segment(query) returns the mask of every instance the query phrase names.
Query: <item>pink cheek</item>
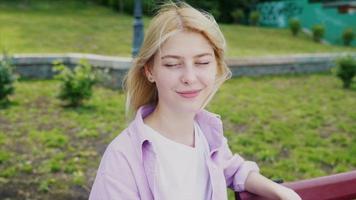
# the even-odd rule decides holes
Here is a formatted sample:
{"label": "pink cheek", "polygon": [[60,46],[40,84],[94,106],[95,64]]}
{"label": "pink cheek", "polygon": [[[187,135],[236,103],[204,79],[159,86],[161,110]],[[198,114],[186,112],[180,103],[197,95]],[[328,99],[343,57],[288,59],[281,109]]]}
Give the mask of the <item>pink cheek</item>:
{"label": "pink cheek", "polygon": [[174,87],[174,82],[173,84],[172,79],[169,79],[166,78],[162,79],[156,80],[156,86],[159,92],[160,91],[164,91],[168,90],[173,87]]}
{"label": "pink cheek", "polygon": [[201,76],[202,83],[203,82],[207,84],[211,84],[215,82],[215,75],[213,74],[206,74],[205,76]]}

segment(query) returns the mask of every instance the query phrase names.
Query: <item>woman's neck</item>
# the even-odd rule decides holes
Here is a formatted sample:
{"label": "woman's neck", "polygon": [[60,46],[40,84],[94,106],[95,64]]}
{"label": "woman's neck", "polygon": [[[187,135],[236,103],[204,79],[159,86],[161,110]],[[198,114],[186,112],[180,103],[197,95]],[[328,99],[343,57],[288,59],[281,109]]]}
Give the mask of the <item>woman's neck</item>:
{"label": "woman's neck", "polygon": [[157,105],[154,111],[148,116],[144,119],[144,123],[148,125],[157,131],[164,136],[176,142],[184,144],[190,146],[194,147],[194,121],[195,113],[187,113],[177,112],[173,110],[165,108],[166,107]]}

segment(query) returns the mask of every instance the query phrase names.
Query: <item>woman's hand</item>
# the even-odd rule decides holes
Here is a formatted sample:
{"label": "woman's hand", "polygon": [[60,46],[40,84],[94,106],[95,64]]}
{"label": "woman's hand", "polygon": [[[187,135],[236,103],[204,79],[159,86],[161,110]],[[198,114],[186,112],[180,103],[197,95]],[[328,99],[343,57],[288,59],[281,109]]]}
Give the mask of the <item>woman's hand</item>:
{"label": "woman's hand", "polygon": [[277,192],[277,196],[278,196],[280,200],[302,200],[300,196],[293,190],[289,188],[283,186],[279,187],[279,188]]}
{"label": "woman's hand", "polygon": [[245,185],[246,190],[257,195],[265,197],[269,199],[291,200],[301,200],[301,198],[296,192],[291,189],[284,186],[276,183],[268,179],[260,174],[256,172],[251,172],[248,176]]}

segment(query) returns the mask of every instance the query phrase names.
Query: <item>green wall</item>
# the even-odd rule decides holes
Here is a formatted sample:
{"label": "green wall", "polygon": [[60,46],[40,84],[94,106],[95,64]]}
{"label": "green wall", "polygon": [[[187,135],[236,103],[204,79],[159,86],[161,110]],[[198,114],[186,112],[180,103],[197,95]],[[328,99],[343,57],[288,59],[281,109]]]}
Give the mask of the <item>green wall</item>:
{"label": "green wall", "polygon": [[[257,6],[257,8],[261,13],[261,25],[267,26],[278,27],[288,27],[288,20],[291,18],[296,18],[300,20],[303,28],[311,30],[311,27],[316,24],[323,24],[325,27],[325,39],[330,43],[339,45],[343,45],[342,36],[343,31],[347,28],[352,28],[356,35],[356,12],[352,13],[348,13],[342,14],[338,13],[337,8],[326,8],[320,3],[309,3],[308,0],[285,0],[283,1],[279,1],[262,3]],[[351,45],[356,47],[356,37]]]}

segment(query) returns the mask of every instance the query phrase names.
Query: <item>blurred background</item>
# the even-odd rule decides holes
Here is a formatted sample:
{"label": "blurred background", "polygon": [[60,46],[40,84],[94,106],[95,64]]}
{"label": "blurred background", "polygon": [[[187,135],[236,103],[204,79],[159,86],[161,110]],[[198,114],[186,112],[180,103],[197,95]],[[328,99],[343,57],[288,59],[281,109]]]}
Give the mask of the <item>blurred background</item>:
{"label": "blurred background", "polygon": [[[124,107],[125,97],[120,85],[123,75],[130,66],[134,49],[138,48],[145,28],[162,1],[146,0],[139,1],[129,0],[0,0],[0,73],[0,199],[49,199],[53,200],[68,199],[87,199],[102,155],[108,143],[127,126]],[[227,61],[235,76],[225,83],[206,109],[221,115],[226,136],[232,151],[258,163],[263,174],[272,179],[282,179],[287,182],[356,170],[356,86],[355,82],[356,66],[356,1],[314,0],[194,0],[186,2],[213,15],[219,24],[227,40]],[[135,3],[141,4],[142,18],[140,12],[134,13]],[[229,199],[234,199],[234,193],[229,189]],[[138,38],[134,47],[135,26]],[[104,79],[110,84],[97,84]]]}

